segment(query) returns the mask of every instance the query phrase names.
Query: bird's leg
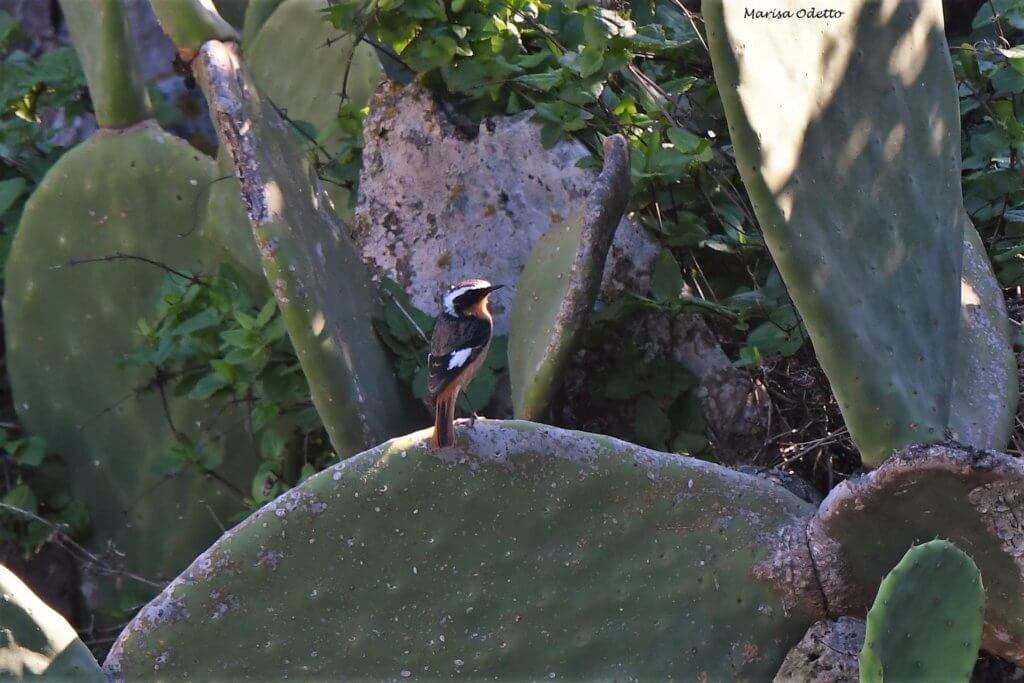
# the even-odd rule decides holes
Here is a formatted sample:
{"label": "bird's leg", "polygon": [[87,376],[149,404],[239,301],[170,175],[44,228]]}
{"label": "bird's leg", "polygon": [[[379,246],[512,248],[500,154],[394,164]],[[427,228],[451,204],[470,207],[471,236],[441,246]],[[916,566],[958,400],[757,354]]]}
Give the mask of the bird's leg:
{"label": "bird's leg", "polygon": [[475,425],[475,421],[480,417],[475,410],[467,395],[463,393],[459,397],[465,399],[465,404],[468,408],[467,412],[471,413],[470,414],[470,427],[473,427]]}

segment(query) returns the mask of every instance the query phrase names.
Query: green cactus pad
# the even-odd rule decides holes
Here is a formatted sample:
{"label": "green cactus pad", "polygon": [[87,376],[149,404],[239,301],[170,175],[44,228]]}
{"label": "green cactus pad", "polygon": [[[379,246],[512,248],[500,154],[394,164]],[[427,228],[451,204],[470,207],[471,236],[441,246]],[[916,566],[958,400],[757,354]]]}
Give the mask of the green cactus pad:
{"label": "green cactus pad", "polygon": [[[229,518],[243,508],[238,498],[218,483],[197,477],[166,478],[163,465],[175,442],[151,370],[119,366],[124,357],[138,346],[137,321],[153,315],[166,271],[139,261],[96,262],[67,267],[68,261],[129,255],[145,257],[182,271],[210,274],[229,257],[195,225],[196,207],[215,172],[213,162],[148,120],[125,130],[101,132],[65,154],[51,170],[28,201],[7,262],[4,304],[8,367],[15,407],[26,428],[67,459],[74,495],[88,504],[95,532],[90,544],[96,549],[114,543],[129,570],[148,576],[173,576],[218,535]],[[201,426],[240,435],[231,412],[168,395],[168,409],[177,430],[196,440]],[[258,460],[249,441],[226,440],[223,475],[246,489]]]}
{"label": "green cactus pad", "polygon": [[800,16],[810,8],[803,0],[786,0],[772,4],[771,11],[791,11],[792,18],[754,18],[750,3],[709,0],[702,5],[713,63],[740,171],[772,255],[801,314],[865,465],[877,466],[898,447],[941,440],[948,425],[959,316],[959,287],[962,251],[959,109],[940,3],[852,0],[830,18]]}
{"label": "green cactus pad", "polygon": [[759,571],[786,528],[804,521],[813,508],[775,484],[694,459],[658,453],[611,438],[528,423],[479,420],[474,426],[460,425],[457,447],[436,452],[429,450],[429,430],[396,439],[320,473],[261,509],[227,534],[141,612],[119,637],[104,666],[116,680],[138,680],[159,673],[171,679],[200,676],[222,679],[436,679],[449,677],[569,680],[671,678],[682,680],[767,680],[818,613],[805,604],[792,602]]}
{"label": "green cactus pad", "polygon": [[[291,119],[308,123],[320,134],[336,121],[340,105],[344,102],[361,107],[366,106],[384,75],[375,51],[369,44],[355,41],[351,35],[338,33],[323,12],[329,5],[327,0],[285,0],[266,22],[244,54],[253,79],[265,97],[284,110]],[[339,217],[350,225],[353,216],[349,190],[336,184],[326,183],[325,188]],[[336,136],[327,135],[320,142],[325,157],[337,155],[340,144]]]}
{"label": "green cactus pad", "polygon": [[216,182],[210,187],[203,220],[208,232],[217,239],[241,267],[250,274],[258,276],[258,280],[264,280],[259,252],[253,239],[245,208],[241,198],[241,187],[235,175],[231,159],[222,147],[218,152],[217,164],[218,174]]}
{"label": "green cactus pad", "polygon": [[807,534],[818,574],[832,614],[862,615],[872,603],[882,576],[899,561],[908,547],[942,537],[954,543],[973,559],[984,577],[987,607],[982,648],[1020,664],[1024,662],[1024,531],[1019,520],[1024,519],[1024,461],[991,451],[962,450],[952,447],[935,445],[906,449],[866,476],[844,482],[829,494],[810,523]]}
{"label": "green cactus pad", "polygon": [[106,681],[105,676],[91,653],[64,618],[41,600],[21,580],[5,567],[0,566],[0,679],[20,680],[27,678],[56,681]]}
{"label": "green cactus pad", "polygon": [[981,575],[973,560],[952,544],[941,539],[911,548],[882,581],[873,605],[867,616],[865,640],[859,659],[860,681],[864,683],[881,683],[885,681],[941,681],[968,683],[974,668],[981,639],[985,607],[985,598]]}
{"label": "green cactus pad", "polygon": [[250,46],[262,27],[282,2],[284,0],[250,0],[247,5],[244,20],[242,31],[241,44],[244,50]]}
{"label": "green cactus pad", "polygon": [[961,318],[950,410],[950,430],[959,442],[976,448],[1000,450],[1007,446],[1014,426],[1018,399],[1017,361],[1013,351],[1011,328],[1000,286],[994,274],[981,239],[966,213],[962,218],[964,225],[964,249],[961,291]]}
{"label": "green cactus pad", "polygon": [[605,165],[584,205],[580,206],[575,216],[556,227],[537,242],[521,275],[511,313],[509,343],[509,363],[512,399],[516,418],[539,419],[546,413],[583,326],[598,296],[606,257],[629,196],[630,168],[628,146],[622,135],[614,135],[604,140]]}
{"label": "green cactus pad", "polygon": [[105,128],[123,128],[152,116],[152,109],[142,76],[137,68],[135,51],[129,35],[124,9],[124,0],[61,0],[61,7],[74,47],[85,72],[98,125]]}
{"label": "green cactus pad", "polygon": [[237,46],[213,41],[205,44],[193,68],[209,104],[222,145],[230,154],[266,275],[312,391],[312,399],[338,453],[345,457],[402,432],[424,416],[395,376],[391,364],[371,325],[380,301],[367,272],[344,227],[336,217],[312,167],[295,140],[293,132],[261,94],[238,55]]}
{"label": "green cactus pad", "polygon": [[190,62],[205,42],[213,40],[222,40],[239,41],[239,35],[231,25],[221,17],[210,0],[150,0],[150,4],[163,30],[175,45],[183,59]]}
{"label": "green cactus pad", "polygon": [[[354,46],[352,37],[338,34],[324,15],[326,0],[277,0],[276,3],[252,3],[250,13],[261,7],[272,12],[264,16],[261,30],[246,44],[245,56],[255,82],[271,101],[296,121],[311,124],[318,132],[327,129],[337,118],[339,107],[344,101],[360,107],[367,104],[382,76],[380,64],[372,48],[362,43]],[[210,228],[247,269],[262,274],[259,258],[240,196],[241,189],[236,178],[219,180],[211,189],[205,219]],[[346,223],[351,223],[350,193],[346,188],[328,183],[325,188],[338,216]],[[328,135],[320,142],[324,159],[339,152],[339,139]],[[222,176],[234,175],[230,161],[222,150],[219,161]],[[247,23],[258,18],[247,18],[246,32],[253,30]]]}

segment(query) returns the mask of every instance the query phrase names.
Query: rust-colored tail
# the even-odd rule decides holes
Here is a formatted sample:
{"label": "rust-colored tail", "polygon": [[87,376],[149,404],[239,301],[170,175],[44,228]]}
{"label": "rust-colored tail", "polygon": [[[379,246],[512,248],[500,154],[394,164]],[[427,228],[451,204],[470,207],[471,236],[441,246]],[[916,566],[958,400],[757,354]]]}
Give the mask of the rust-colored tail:
{"label": "rust-colored tail", "polygon": [[435,419],[434,432],[432,436],[432,445],[434,449],[450,447],[455,444],[455,435],[454,422],[457,391],[444,391],[437,397],[435,405]]}

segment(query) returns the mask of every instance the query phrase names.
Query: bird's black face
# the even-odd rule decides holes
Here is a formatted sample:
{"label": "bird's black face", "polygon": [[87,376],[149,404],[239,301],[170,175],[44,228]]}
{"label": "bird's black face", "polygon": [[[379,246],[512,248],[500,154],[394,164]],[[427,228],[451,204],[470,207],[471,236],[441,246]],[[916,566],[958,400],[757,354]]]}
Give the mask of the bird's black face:
{"label": "bird's black face", "polygon": [[492,285],[486,280],[473,279],[463,281],[451,287],[449,291],[444,298],[443,304],[445,312],[451,315],[460,315],[476,306],[495,290],[500,289],[504,285]]}

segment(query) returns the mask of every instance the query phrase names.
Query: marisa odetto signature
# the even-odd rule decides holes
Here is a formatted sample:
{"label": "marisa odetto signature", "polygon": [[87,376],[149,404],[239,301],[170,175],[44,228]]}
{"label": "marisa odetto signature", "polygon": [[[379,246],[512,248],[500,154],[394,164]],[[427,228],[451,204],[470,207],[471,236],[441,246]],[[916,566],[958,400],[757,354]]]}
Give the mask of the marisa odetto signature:
{"label": "marisa odetto signature", "polygon": [[808,8],[802,8],[798,10],[763,9],[759,9],[744,7],[744,19],[833,19],[840,18],[844,15],[843,11],[831,9],[818,9],[812,6]]}

